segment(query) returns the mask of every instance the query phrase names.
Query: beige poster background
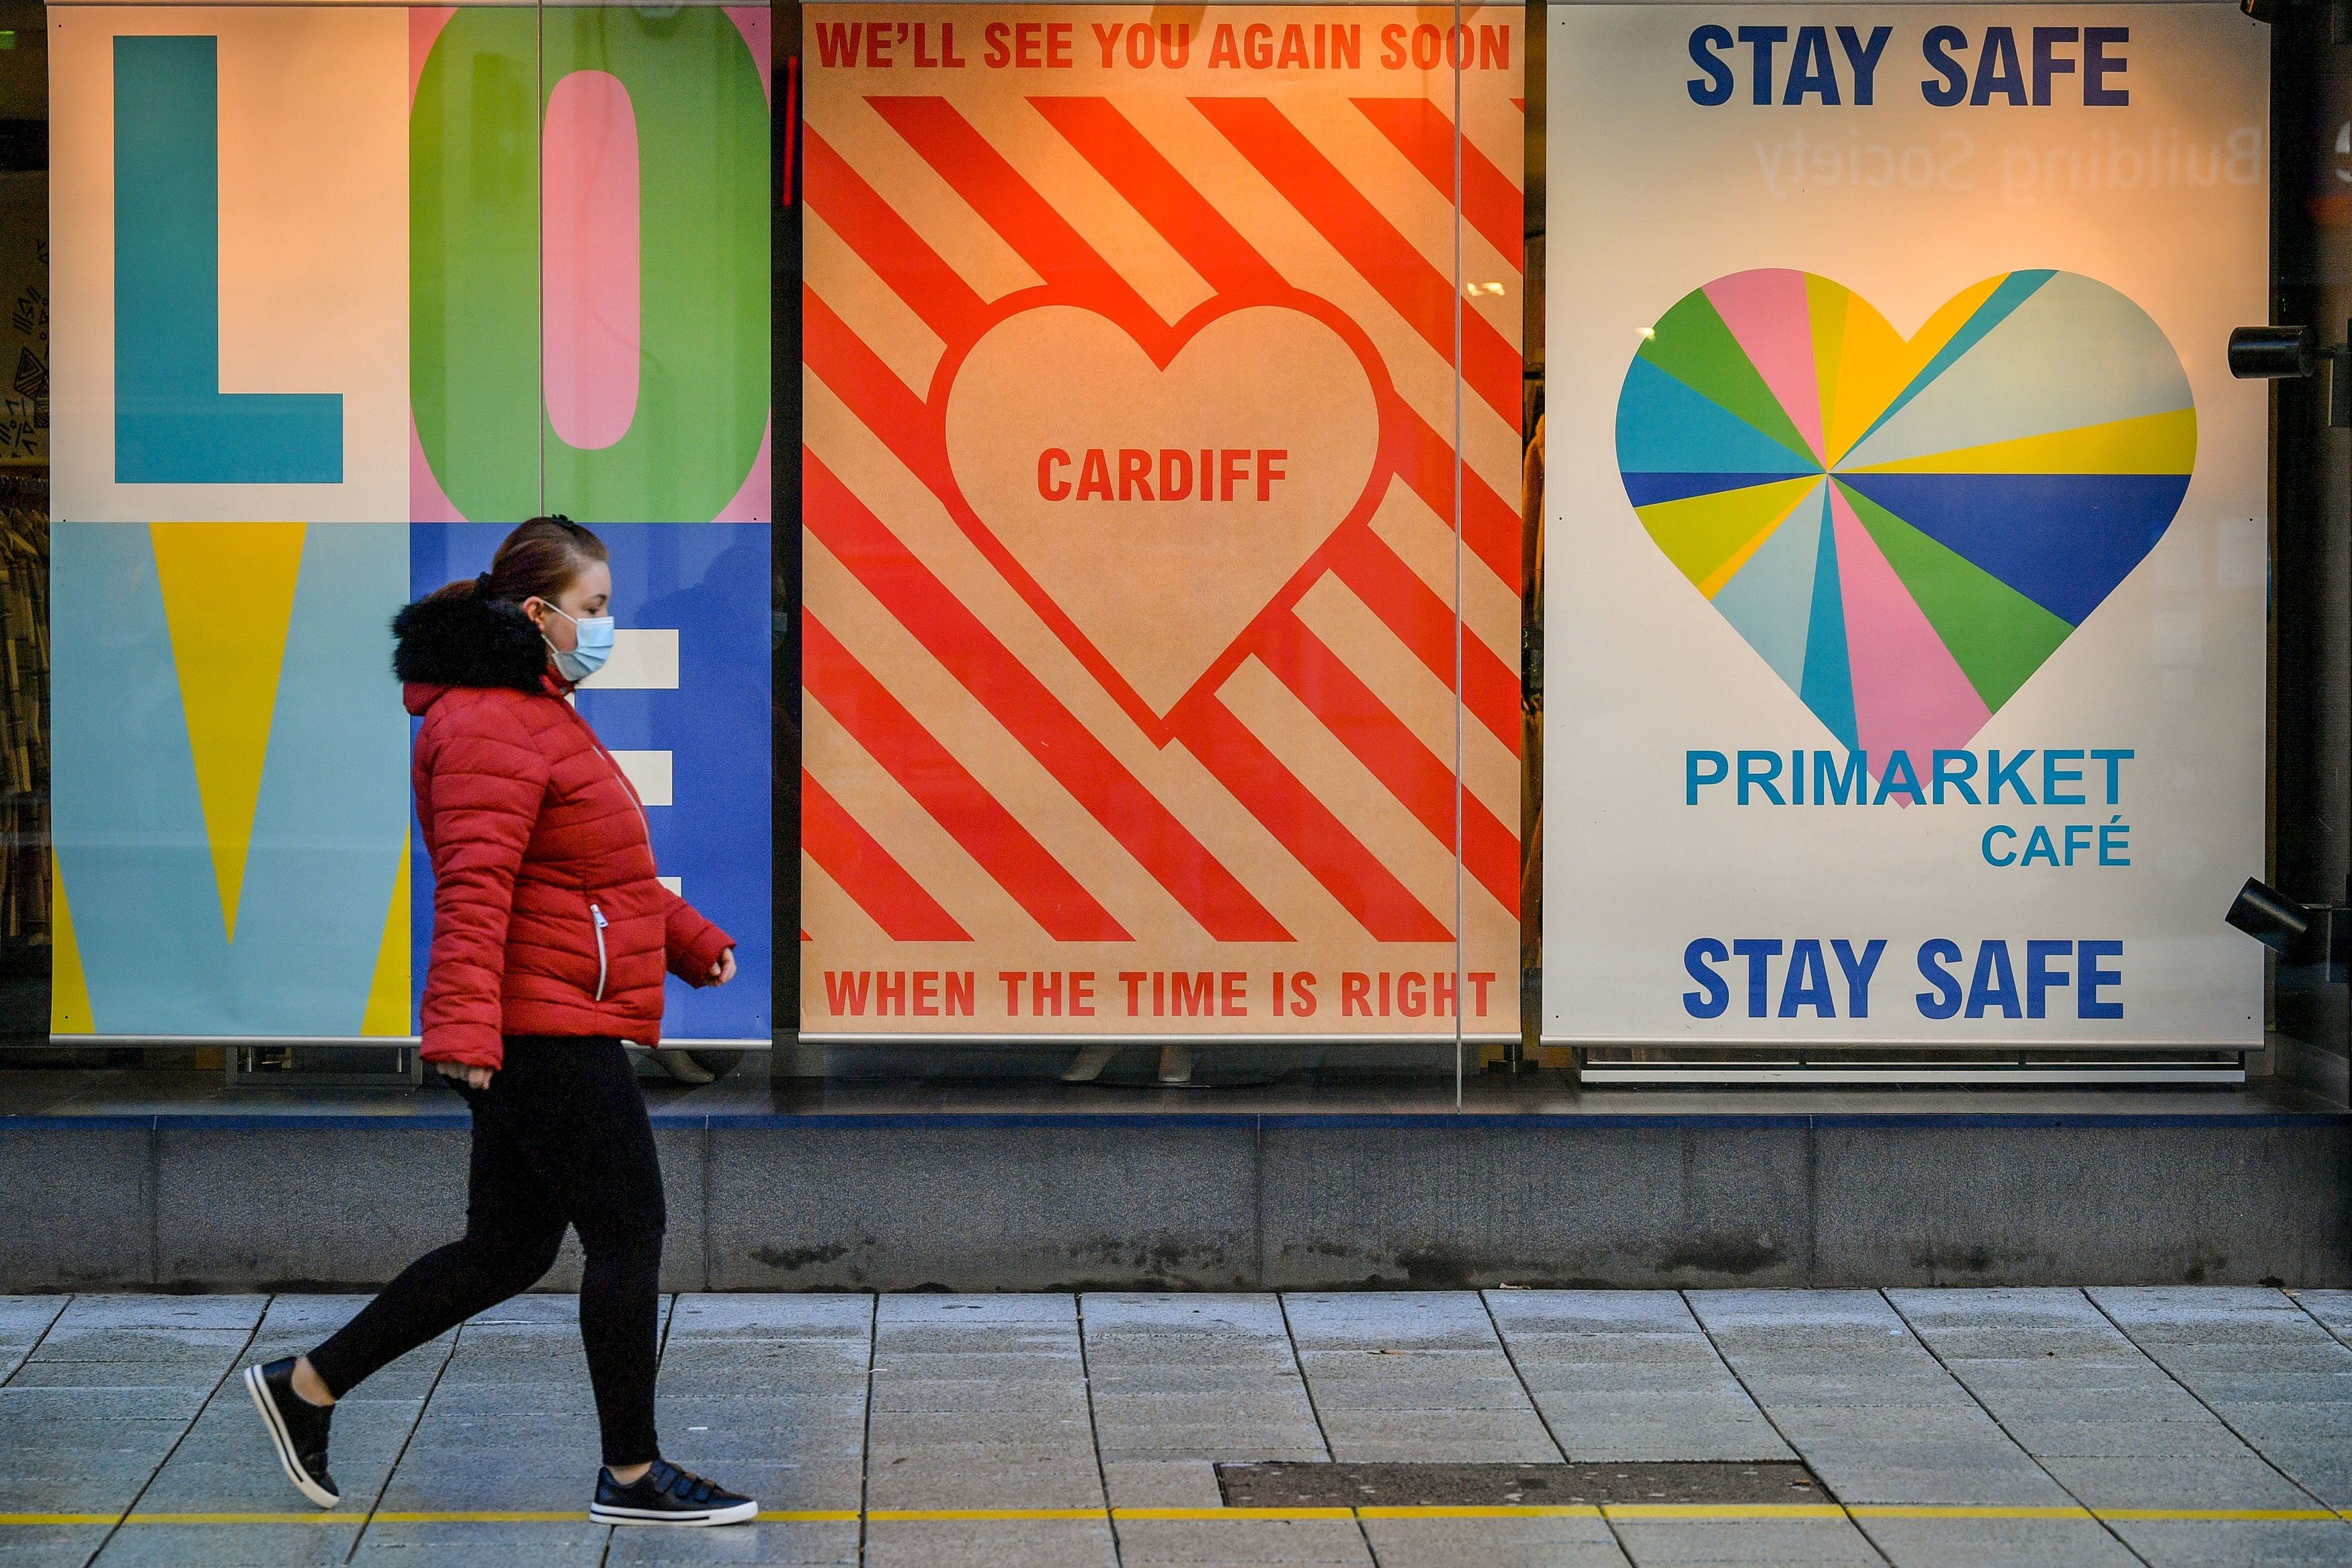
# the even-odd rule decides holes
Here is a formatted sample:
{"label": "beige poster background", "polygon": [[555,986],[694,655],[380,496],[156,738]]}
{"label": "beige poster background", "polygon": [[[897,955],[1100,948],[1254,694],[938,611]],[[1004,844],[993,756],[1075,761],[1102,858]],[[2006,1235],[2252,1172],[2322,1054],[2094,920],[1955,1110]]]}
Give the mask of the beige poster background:
{"label": "beige poster background", "polygon": [[[404,519],[408,515],[408,24],[404,9],[351,5],[312,10],[276,4],[266,7],[54,7],[50,13],[53,292],[54,515],[62,521],[141,521],[253,518],[347,522]],[[221,392],[327,392],[343,397],[341,484],[118,485],[115,481],[113,38],[137,33],[217,37]]]}
{"label": "beige poster background", "polygon": [[[804,1034],[1452,1036],[1516,1034],[1521,10],[1472,9],[1457,32],[1396,7],[1212,7],[1181,22],[1150,7],[814,6],[806,16]],[[1463,530],[1455,537],[1455,300],[1461,301]],[[1460,63],[1463,193],[1456,273],[1454,65]],[[1455,604],[1463,669],[1457,741]]]}

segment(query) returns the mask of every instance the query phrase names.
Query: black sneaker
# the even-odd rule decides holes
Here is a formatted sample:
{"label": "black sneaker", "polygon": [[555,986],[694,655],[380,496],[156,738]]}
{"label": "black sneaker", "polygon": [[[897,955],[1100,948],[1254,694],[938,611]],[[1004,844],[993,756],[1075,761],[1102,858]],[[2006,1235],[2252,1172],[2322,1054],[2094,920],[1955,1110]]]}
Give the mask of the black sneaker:
{"label": "black sneaker", "polygon": [[608,1468],[600,1470],[590,1518],[598,1523],[694,1526],[733,1524],[754,1520],[759,1511],[757,1502],[663,1460],[655,1459],[646,1474],[632,1485],[623,1486],[614,1480]]}
{"label": "black sneaker", "polygon": [[341,1500],[339,1490],[326,1469],[331,1408],[311,1405],[294,1391],[291,1381],[297,1360],[289,1358],[247,1368],[243,1378],[289,1480],[309,1500],[321,1508],[335,1508]]}

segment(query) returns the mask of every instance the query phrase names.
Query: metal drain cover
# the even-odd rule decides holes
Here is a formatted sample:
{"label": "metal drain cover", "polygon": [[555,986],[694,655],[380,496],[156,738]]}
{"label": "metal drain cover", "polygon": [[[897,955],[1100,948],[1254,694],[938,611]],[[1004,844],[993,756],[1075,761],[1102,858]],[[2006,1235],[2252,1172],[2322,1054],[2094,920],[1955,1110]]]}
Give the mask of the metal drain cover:
{"label": "metal drain cover", "polygon": [[1226,1506],[1265,1508],[1381,1506],[1484,1506],[1632,1503],[1803,1503],[1832,1500],[1806,1466],[1793,1462],[1350,1463],[1347,1462],[1219,1463],[1218,1479]]}

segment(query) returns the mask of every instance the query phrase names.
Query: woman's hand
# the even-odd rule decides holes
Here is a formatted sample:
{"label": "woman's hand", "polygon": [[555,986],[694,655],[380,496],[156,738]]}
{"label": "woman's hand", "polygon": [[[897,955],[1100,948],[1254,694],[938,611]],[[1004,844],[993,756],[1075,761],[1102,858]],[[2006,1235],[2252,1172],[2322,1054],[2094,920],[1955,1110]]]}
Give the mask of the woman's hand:
{"label": "woman's hand", "polygon": [[723,986],[732,979],[736,972],[736,964],[733,948],[730,947],[723,952],[709,971],[709,982],[715,986]]}
{"label": "woman's hand", "polygon": [[493,1075],[493,1069],[451,1061],[443,1061],[436,1064],[443,1074],[449,1079],[461,1082],[477,1090],[488,1090]]}

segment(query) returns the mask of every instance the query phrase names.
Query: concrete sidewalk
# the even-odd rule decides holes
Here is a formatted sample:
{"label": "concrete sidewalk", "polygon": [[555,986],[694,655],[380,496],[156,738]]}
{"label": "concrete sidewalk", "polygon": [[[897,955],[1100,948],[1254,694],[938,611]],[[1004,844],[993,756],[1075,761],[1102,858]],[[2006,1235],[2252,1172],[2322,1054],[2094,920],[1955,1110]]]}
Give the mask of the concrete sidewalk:
{"label": "concrete sidewalk", "polygon": [[[392,1366],[338,1406],[332,1459],[346,1507],[310,1511],[279,1475],[234,1370],[307,1347],[362,1304],[353,1295],[0,1297],[0,1562],[16,1564],[861,1563],[879,1568],[1333,1563],[1393,1568],[1884,1563],[1907,1566],[2352,1563],[2352,1292],[2109,1287],[2099,1290],[1181,1295],[686,1295],[666,1300],[661,1424],[667,1454],[761,1500],[761,1523],[719,1531],[602,1530],[585,1519],[597,1436],[572,1297],[522,1297]],[[1790,1460],[1806,1460],[1834,1500],[1809,1505],[1227,1509],[1216,1461]]]}

